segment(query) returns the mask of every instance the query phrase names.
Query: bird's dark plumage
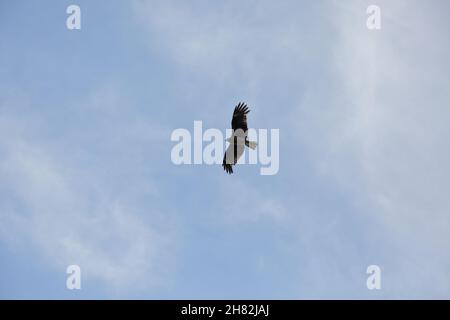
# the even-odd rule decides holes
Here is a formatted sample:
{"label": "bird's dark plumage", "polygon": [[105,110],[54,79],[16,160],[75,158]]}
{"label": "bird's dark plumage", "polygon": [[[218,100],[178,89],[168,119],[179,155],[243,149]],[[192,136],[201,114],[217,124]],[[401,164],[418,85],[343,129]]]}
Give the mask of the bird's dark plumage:
{"label": "bird's dark plumage", "polygon": [[[234,108],[233,116],[231,124],[233,131],[233,140],[224,156],[223,163],[223,168],[228,174],[232,174],[233,172],[232,166],[236,164],[239,158],[242,154],[244,150],[244,145],[238,144],[237,135],[245,139],[245,145],[249,145],[246,137],[248,129],[247,120],[247,115],[250,111],[245,103],[240,103]],[[232,147],[233,154],[230,153]],[[235,131],[240,130],[237,132]]]}
{"label": "bird's dark plumage", "polygon": [[[223,160],[223,165],[224,169],[228,174],[232,174],[233,172],[232,165],[235,165],[237,162],[239,157],[243,150],[243,145],[239,146],[237,143],[237,138],[235,137],[233,143],[230,143],[230,147],[229,148],[225,154]],[[233,153],[231,156],[228,152],[228,151],[232,146],[233,148]],[[227,159],[227,157],[231,158],[232,155],[234,159]]]}
{"label": "bird's dark plumage", "polygon": [[250,111],[247,106],[247,105],[243,103],[240,103],[235,107],[232,120],[232,129],[235,130],[240,129],[244,131],[244,133],[248,131],[247,120],[247,116],[246,116]]}
{"label": "bird's dark plumage", "polygon": [[233,172],[232,166],[231,164],[227,164],[224,156],[223,165],[224,169],[228,174],[232,174]]}

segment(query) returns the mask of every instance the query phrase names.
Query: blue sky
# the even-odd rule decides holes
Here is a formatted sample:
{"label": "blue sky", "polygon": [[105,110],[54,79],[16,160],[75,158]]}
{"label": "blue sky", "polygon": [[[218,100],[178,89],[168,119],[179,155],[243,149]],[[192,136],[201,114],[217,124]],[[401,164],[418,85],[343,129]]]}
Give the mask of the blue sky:
{"label": "blue sky", "polygon": [[[448,192],[450,185],[450,155],[448,144],[450,111],[449,40],[448,1],[435,1],[432,6],[424,1],[230,1],[220,4],[207,1],[40,1],[0,1],[0,298],[36,298],[238,299],[359,298],[450,298],[450,211]],[[204,128],[228,129],[233,107],[241,100],[250,106],[249,127],[280,129],[280,171],[274,176],[260,176],[259,166],[241,165],[228,177],[220,166],[172,164],[170,133],[177,128],[193,129],[193,120],[202,120]],[[82,290],[66,290],[66,266],[77,263],[82,269]],[[372,3],[381,6],[382,30],[371,31],[366,28],[366,7]],[[66,27],[66,7],[72,3],[81,6],[81,30],[68,31]],[[382,290],[366,289],[366,267],[375,264],[382,268]]]}

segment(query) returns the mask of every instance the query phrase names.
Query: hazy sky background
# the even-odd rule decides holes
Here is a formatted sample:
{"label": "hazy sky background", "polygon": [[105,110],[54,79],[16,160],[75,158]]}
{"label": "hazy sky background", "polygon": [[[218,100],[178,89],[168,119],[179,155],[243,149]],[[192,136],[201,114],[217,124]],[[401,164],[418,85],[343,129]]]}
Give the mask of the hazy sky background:
{"label": "hazy sky background", "polygon": [[[450,150],[449,146],[450,92],[449,1],[226,1],[14,1],[0,0],[0,298],[204,298],[269,298],[450,298]],[[228,129],[234,105],[243,100],[249,104],[249,127],[280,129],[280,170],[276,176],[260,176],[258,166],[240,165],[230,177],[217,165],[175,166],[170,160],[170,133],[177,128],[193,129],[193,120],[202,120],[204,128]],[[66,290],[66,266],[77,263],[82,269],[82,291]],[[366,29],[366,9],[371,3],[381,6],[382,29],[377,32]],[[382,290],[369,291],[366,287],[366,268],[373,263],[382,268]],[[72,3],[81,6],[82,30],[69,31],[66,27],[66,7]]]}

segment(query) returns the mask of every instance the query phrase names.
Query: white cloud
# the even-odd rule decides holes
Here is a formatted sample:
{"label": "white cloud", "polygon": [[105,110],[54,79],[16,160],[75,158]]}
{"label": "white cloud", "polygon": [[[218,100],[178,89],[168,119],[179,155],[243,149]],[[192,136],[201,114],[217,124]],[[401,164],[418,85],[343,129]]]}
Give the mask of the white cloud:
{"label": "white cloud", "polygon": [[[446,147],[449,132],[447,120],[450,116],[450,110],[443,106],[450,101],[450,94],[444,89],[450,85],[450,79],[440,65],[447,59],[450,47],[440,42],[447,37],[441,26],[431,23],[435,18],[436,11],[422,11],[422,15],[418,16],[416,10],[404,11],[405,3],[381,2],[382,11],[395,18],[384,22],[384,29],[374,32],[360,27],[361,16],[356,15],[352,20],[344,12],[339,16],[340,39],[336,52],[336,58],[340,73],[340,80],[346,83],[342,105],[347,105],[337,120],[338,126],[331,128],[342,140],[333,142],[346,151],[345,144],[351,145],[355,150],[355,161],[359,162],[358,168],[363,176],[371,197],[385,213],[388,224],[400,228],[422,228],[424,223],[435,229],[425,236],[430,241],[436,236],[448,246],[450,240],[443,231],[449,227],[448,213],[450,209],[445,195],[450,186],[450,153]],[[427,41],[408,32],[416,32],[430,35]],[[419,4],[408,2],[409,8],[420,10]],[[395,21],[400,22],[405,28],[399,28]],[[412,222],[414,226],[408,226],[408,222]]]}
{"label": "white cloud", "polygon": [[[89,130],[78,135],[69,127],[61,134],[67,138],[60,141],[57,136],[48,137],[46,132],[38,132],[39,121],[23,113],[20,117],[15,113],[18,107],[11,98],[0,107],[0,187],[3,197],[0,208],[0,239],[12,246],[19,246],[35,250],[55,269],[55,278],[65,274],[65,268],[71,264],[78,264],[82,270],[84,284],[89,286],[89,280],[100,281],[116,289],[119,294],[130,289],[135,290],[164,287],[170,279],[170,272],[173,268],[175,244],[174,225],[170,215],[151,205],[151,200],[159,193],[152,181],[146,176],[140,177],[130,174],[128,166],[136,165],[126,159],[119,162],[122,169],[111,163],[109,154],[91,153],[93,147],[113,143],[110,147],[125,153],[129,151],[124,145],[138,143],[142,148],[148,142],[146,135],[151,133],[145,130],[132,135],[129,131],[122,140],[115,140],[111,130],[100,124],[90,132],[94,141],[85,141],[82,137],[89,134]],[[104,117],[103,109],[98,113],[94,110],[89,112],[90,117]],[[118,100],[105,98],[110,105]],[[41,118],[47,117],[42,113]]]}
{"label": "white cloud", "polygon": [[[180,1],[133,1],[135,12],[150,46],[171,59],[181,71],[188,72],[190,81],[196,86],[188,89],[195,92],[198,87],[204,85],[202,81],[207,81],[211,89],[217,88],[222,91],[230,89],[236,94],[243,94],[247,100],[256,99],[270,86],[273,91],[279,88],[281,93],[288,86],[300,90],[298,81],[305,70],[318,56],[311,50],[317,46],[326,48],[319,41],[321,30],[306,11],[300,10],[296,11],[291,8],[297,5],[296,1],[286,1],[282,4],[271,1],[259,1],[211,3],[193,4]],[[309,9],[315,12],[329,10],[323,6],[308,5]],[[213,99],[203,94],[203,99]],[[185,86],[190,84],[186,81]]]}
{"label": "white cloud", "polygon": [[[232,87],[234,96],[245,92],[259,108],[265,107],[266,118],[287,125],[280,130],[283,137],[301,142],[291,153],[301,151],[301,157],[314,164],[322,179],[341,188],[347,199],[380,226],[380,234],[386,234],[385,251],[393,282],[389,292],[395,296],[403,296],[420,288],[426,293],[449,296],[450,288],[446,284],[449,277],[450,226],[448,194],[450,187],[450,153],[447,146],[449,111],[448,107],[450,82],[447,70],[450,47],[447,39],[448,21],[440,7],[447,6],[446,1],[432,7],[416,1],[377,1],[381,8],[382,30],[372,32],[366,28],[366,9],[370,1],[335,2],[331,6],[317,5],[313,14],[308,10],[293,10],[290,2],[283,5],[273,2],[244,3],[234,2],[210,8],[173,2],[135,2],[135,8],[144,28],[151,36],[151,44],[156,45],[184,70],[197,76],[202,75],[222,89]],[[251,211],[247,216],[229,217],[231,221],[256,221],[265,215],[278,220],[276,213],[282,210],[275,201],[272,209]],[[325,260],[343,248],[339,236],[330,252],[309,253]],[[261,202],[263,197],[238,183],[223,189],[250,192],[250,199]],[[291,105],[269,106],[266,101],[282,99]],[[315,79],[308,65],[313,65],[322,79]],[[347,261],[341,261],[336,269],[345,268]],[[318,262],[310,268],[321,270]],[[309,83],[302,83],[302,78],[307,78]],[[291,219],[285,221],[296,227]]]}
{"label": "white cloud", "polygon": [[[450,48],[446,33],[449,24],[441,18],[438,7],[432,8],[418,2],[378,2],[382,13],[382,30],[370,31],[365,28],[365,9],[369,3],[355,1],[345,5],[336,17],[337,40],[335,46],[336,81],[340,83],[339,90],[333,93],[335,108],[326,110],[325,115],[302,110],[302,116],[317,120],[308,124],[307,129],[316,133],[321,143],[306,141],[316,158],[321,159],[320,166],[324,174],[334,177],[351,195],[361,210],[361,214],[366,214],[378,221],[388,230],[386,242],[396,245],[386,251],[391,253],[401,248],[396,256],[390,256],[391,278],[390,292],[398,295],[413,294],[448,296],[450,289],[448,285],[450,260],[448,253],[450,249],[450,208],[447,195],[450,188],[450,154],[448,146],[450,109],[448,109],[450,79],[446,70]],[[307,99],[308,104],[322,103],[312,94]],[[325,126],[321,121],[328,119]]]}
{"label": "white cloud", "polygon": [[219,221],[229,224],[235,224],[256,223],[266,221],[269,223],[274,223],[279,226],[284,226],[288,218],[288,212],[276,195],[267,193],[244,181],[236,176],[232,179],[225,179],[220,184],[220,209],[215,217]]}

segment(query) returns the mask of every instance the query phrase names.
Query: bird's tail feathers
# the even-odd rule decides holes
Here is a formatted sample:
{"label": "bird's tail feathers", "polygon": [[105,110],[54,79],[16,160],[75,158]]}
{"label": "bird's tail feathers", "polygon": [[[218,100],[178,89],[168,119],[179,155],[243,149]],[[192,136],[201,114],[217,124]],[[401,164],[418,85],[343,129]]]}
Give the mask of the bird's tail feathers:
{"label": "bird's tail feathers", "polygon": [[246,145],[250,148],[254,150],[256,149],[257,145],[257,143],[253,141],[246,141]]}

